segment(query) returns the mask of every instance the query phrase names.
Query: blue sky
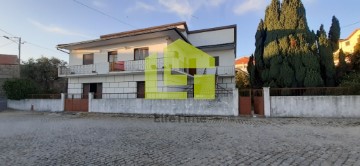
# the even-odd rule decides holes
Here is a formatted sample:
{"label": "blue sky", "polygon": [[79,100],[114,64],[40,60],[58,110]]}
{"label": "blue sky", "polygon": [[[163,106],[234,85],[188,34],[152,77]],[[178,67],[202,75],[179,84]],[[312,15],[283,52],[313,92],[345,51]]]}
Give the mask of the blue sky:
{"label": "blue sky", "polygon": [[[9,35],[21,36],[26,43],[22,45],[22,61],[32,57],[37,58],[43,55],[49,57],[54,56],[64,60],[68,60],[68,55],[56,50],[55,48],[57,44],[73,42],[98,38],[100,35],[117,32],[182,21],[187,21],[190,30],[214,27],[234,24],[238,24],[238,40],[237,57],[248,55],[254,52],[255,33],[259,20],[264,17],[264,10],[271,0],[135,0],[131,1],[127,0],[76,0],[91,7],[104,12],[116,18],[117,20],[103,15],[79,4],[72,0],[2,0],[0,7],[0,36],[11,36]],[[308,24],[311,29],[317,30],[322,23],[328,31],[331,21],[331,17],[335,14],[339,19],[342,27],[341,37],[346,38],[352,31],[360,26],[360,11],[358,8],[360,5],[360,0],[347,0],[343,1],[335,0],[303,0],[307,11]],[[5,38],[0,37],[0,54],[17,54],[17,44],[13,43]]]}

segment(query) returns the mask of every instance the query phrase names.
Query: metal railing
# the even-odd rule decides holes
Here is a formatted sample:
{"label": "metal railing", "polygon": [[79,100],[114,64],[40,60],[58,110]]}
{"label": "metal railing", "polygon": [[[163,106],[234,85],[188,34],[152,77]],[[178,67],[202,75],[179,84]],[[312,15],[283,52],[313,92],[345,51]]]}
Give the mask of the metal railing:
{"label": "metal railing", "polygon": [[331,96],[350,95],[360,95],[358,90],[356,90],[353,88],[333,87],[317,87],[315,88],[271,88],[270,91],[270,96]]}
{"label": "metal railing", "polygon": [[96,63],[98,64],[84,65],[80,65],[64,66],[60,66],[58,69],[58,74],[59,76],[74,75],[78,75],[97,74],[105,74],[109,72],[109,63]]}
{"label": "metal railing", "polygon": [[[60,66],[58,69],[58,75],[60,76],[77,75],[83,75],[102,74],[106,74],[110,72],[134,71],[145,71],[146,66],[145,61],[146,60],[132,60],[130,61],[124,61],[100,63],[93,64],[87,65],[80,65],[64,66]],[[197,74],[211,74],[223,76],[233,76],[235,75],[235,71],[234,66],[217,66],[219,67],[204,69],[197,69]],[[156,68],[153,66],[147,66],[148,68],[152,69],[164,69],[164,58],[158,58],[157,60],[157,64]],[[173,71],[184,72],[188,73],[189,70],[181,68],[172,68]],[[123,67],[122,65],[121,69],[115,67],[117,63],[122,62]]]}
{"label": "metal railing", "polygon": [[89,95],[87,94],[78,93],[76,94],[67,94],[69,93],[65,94],[65,99],[88,99]]}
{"label": "metal railing", "polygon": [[29,94],[27,98],[28,99],[61,99],[61,94]]}

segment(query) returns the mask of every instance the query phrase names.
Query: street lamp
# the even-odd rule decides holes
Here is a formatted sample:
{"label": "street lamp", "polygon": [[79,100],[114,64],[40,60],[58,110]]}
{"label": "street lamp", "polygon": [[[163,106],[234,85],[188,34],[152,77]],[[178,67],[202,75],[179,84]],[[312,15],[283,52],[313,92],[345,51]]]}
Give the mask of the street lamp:
{"label": "street lamp", "polygon": [[23,44],[21,41],[21,37],[14,37],[2,36],[5,38],[9,40],[14,41],[11,39],[17,39],[18,41],[18,51],[19,65],[21,62],[21,44]]}

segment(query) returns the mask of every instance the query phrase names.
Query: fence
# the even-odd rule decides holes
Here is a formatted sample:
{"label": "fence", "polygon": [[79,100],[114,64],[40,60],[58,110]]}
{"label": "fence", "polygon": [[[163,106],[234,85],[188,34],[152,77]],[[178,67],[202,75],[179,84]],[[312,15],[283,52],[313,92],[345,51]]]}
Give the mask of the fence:
{"label": "fence", "polygon": [[270,96],[331,96],[350,95],[359,95],[359,93],[358,89],[354,88],[331,87],[318,87],[316,88],[271,88],[270,91]]}
{"label": "fence", "polygon": [[30,94],[27,99],[61,99],[61,94]]}
{"label": "fence", "polygon": [[7,99],[2,97],[0,97],[0,111],[5,110],[7,107]]}

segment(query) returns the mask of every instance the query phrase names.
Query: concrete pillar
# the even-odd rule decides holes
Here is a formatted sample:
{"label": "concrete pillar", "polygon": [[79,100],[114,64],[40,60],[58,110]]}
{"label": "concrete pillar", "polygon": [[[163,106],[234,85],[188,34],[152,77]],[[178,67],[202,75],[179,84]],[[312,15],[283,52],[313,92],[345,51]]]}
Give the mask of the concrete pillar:
{"label": "concrete pillar", "polygon": [[233,91],[233,110],[234,116],[239,116],[239,107],[238,109],[239,105],[239,93],[238,88],[235,88]]}
{"label": "concrete pillar", "polygon": [[93,97],[94,99],[94,93],[90,92],[89,91],[88,98],[88,112],[92,112],[92,107],[91,109],[92,102]]}
{"label": "concrete pillar", "polygon": [[61,102],[62,106],[61,107],[61,111],[65,111],[65,93],[61,93]]}
{"label": "concrete pillar", "polygon": [[271,105],[270,96],[270,87],[263,87],[263,91],[264,105],[264,111],[265,117],[271,117],[271,107],[270,103]]}

